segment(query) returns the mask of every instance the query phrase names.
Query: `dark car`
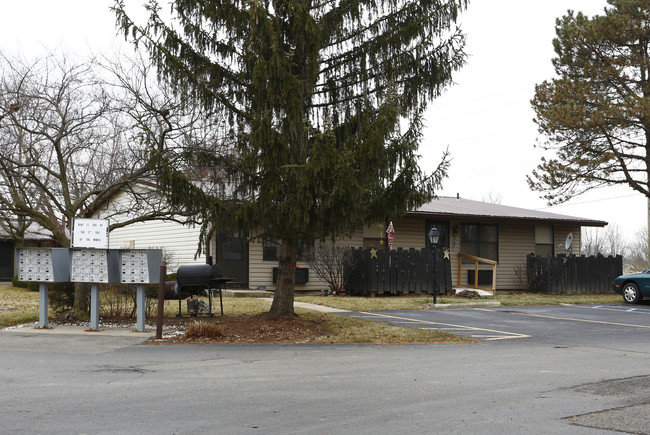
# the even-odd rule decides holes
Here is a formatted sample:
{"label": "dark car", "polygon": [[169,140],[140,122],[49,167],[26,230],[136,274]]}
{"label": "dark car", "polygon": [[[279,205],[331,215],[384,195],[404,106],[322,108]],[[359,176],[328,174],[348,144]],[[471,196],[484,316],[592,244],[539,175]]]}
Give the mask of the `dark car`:
{"label": "dark car", "polygon": [[616,278],[612,284],[614,292],[622,295],[625,302],[631,304],[636,304],[642,301],[644,297],[650,297],[650,270],[644,272],[622,275]]}

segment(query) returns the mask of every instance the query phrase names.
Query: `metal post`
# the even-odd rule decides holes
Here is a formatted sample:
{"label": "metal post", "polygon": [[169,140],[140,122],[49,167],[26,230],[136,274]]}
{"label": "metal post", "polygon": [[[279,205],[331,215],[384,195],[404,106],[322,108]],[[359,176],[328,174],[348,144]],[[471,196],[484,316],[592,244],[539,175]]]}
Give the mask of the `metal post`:
{"label": "metal post", "polygon": [[182,317],[181,298],[181,292],[182,288],[177,283],[178,293],[178,313],[176,316],[177,318],[181,318]]}
{"label": "metal post", "polygon": [[137,332],[145,332],[145,289],[144,285],[137,285],[136,294],[137,321]]}
{"label": "metal post", "polygon": [[39,328],[48,328],[48,283],[39,283]]}
{"label": "metal post", "polygon": [[162,339],[162,331],[163,325],[164,307],[165,288],[166,280],[166,265],[161,265],[160,271],[159,288],[158,301],[157,314],[157,318],[156,339]]}
{"label": "metal post", "polygon": [[436,255],[436,246],[439,240],[440,234],[438,230],[434,227],[432,227],[426,237],[429,239],[431,249],[432,257],[433,288],[433,295],[434,305],[437,304],[437,294],[438,290],[437,286]]}
{"label": "metal post", "polygon": [[99,284],[91,284],[91,290],[90,313],[90,329],[95,331],[99,329],[99,309],[100,305],[99,300]]}
{"label": "metal post", "polygon": [[436,247],[434,246],[432,247],[433,265],[433,282],[434,286],[433,293],[433,297],[434,305],[438,304],[437,303],[437,295],[438,291],[437,280],[437,273],[436,266],[437,262],[436,257]]}
{"label": "metal post", "polygon": [[220,300],[221,316],[223,317],[223,307],[222,292],[223,287],[221,286],[226,284],[224,283],[218,287],[219,291]]}

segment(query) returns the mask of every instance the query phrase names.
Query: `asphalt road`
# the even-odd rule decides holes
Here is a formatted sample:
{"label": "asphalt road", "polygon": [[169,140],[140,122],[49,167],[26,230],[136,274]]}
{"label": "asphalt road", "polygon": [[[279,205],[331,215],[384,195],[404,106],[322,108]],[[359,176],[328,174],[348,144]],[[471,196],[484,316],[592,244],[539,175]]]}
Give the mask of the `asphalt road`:
{"label": "asphalt road", "polygon": [[472,335],[482,340],[475,344],[387,346],[359,345],[236,345],[174,346],[140,345],[141,335],[108,336],[95,333],[72,335],[25,330],[0,333],[0,433],[109,433],[326,434],[479,433],[483,434],[536,433],[540,434],[649,433],[650,397],[650,313],[647,306],[637,313],[615,307],[582,307],[562,306],[441,311],[398,312],[363,315],[425,327],[458,328],[452,332]]}

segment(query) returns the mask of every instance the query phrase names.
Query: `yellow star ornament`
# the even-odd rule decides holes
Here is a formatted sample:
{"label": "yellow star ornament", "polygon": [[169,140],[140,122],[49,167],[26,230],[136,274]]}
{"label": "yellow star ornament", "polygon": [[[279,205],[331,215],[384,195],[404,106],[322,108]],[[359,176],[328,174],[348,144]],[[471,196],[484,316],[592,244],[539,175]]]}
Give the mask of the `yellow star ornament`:
{"label": "yellow star ornament", "polygon": [[449,249],[445,249],[444,254],[444,259],[446,259],[450,260],[450,253]]}
{"label": "yellow star ornament", "polygon": [[373,258],[377,259],[378,258],[377,255],[377,250],[374,248],[372,248],[370,252],[371,259]]}

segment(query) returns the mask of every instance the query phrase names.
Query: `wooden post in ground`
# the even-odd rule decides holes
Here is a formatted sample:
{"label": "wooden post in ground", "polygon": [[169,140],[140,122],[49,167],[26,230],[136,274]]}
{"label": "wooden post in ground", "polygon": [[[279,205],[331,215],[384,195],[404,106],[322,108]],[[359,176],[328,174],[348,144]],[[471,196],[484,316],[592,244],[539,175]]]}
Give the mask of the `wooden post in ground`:
{"label": "wooden post in ground", "polygon": [[164,309],[165,283],[166,279],[166,266],[161,264],[160,273],[159,286],[158,301],[157,318],[156,339],[162,339],[162,332]]}

